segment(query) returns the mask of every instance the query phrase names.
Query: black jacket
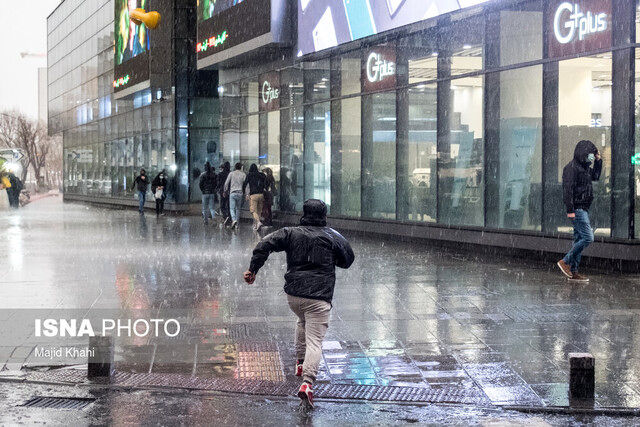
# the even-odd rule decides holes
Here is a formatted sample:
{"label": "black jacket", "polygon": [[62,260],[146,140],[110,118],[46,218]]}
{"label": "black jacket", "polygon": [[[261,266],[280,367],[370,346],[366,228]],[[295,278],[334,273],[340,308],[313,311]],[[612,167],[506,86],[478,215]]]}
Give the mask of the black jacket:
{"label": "black jacket", "polygon": [[218,186],[217,191],[220,193],[221,197],[224,192],[224,183],[225,183],[228,176],[230,174],[230,170],[223,169],[217,176],[218,180]]}
{"label": "black jacket", "polygon": [[331,303],[335,285],[335,267],[349,268],[353,262],[355,257],[352,249],[347,240],[339,233],[331,228],[327,227],[325,219],[309,218],[303,217],[300,226],[283,228],[264,237],[254,250],[249,269],[254,275],[263,266],[270,253],[285,251],[287,258],[287,269],[284,290],[289,295],[313,299],[323,300]]}
{"label": "black jacket", "polygon": [[215,194],[218,189],[218,178],[216,172],[210,171],[212,172],[206,172],[201,175],[199,185],[202,194]]}
{"label": "black jacket", "polygon": [[144,175],[146,179],[142,180],[141,177],[143,175],[138,175],[134,180],[133,188],[137,189],[139,191],[146,192],[148,188],[149,184],[149,180],[148,176]]}
{"label": "black jacket", "polygon": [[243,189],[245,189],[245,193],[247,193],[246,190],[247,184],[249,187],[249,195],[259,194],[263,194],[265,190],[266,182],[266,175],[261,172],[249,172],[246,177],[245,181],[243,185]]}
{"label": "black jacket", "polygon": [[592,181],[596,181],[600,178],[602,170],[602,159],[596,160],[592,169],[586,157],[591,153],[595,154],[599,151],[591,141],[580,141],[575,148],[573,160],[564,167],[562,179],[563,187],[563,199],[567,213],[572,213],[577,209],[589,210],[594,198]]}
{"label": "black jacket", "polygon": [[165,199],[166,197],[167,184],[167,180],[166,177],[160,178],[160,174],[158,174],[154,179],[152,182],[151,186],[151,190],[154,195],[158,187],[163,187],[163,193],[162,198]]}

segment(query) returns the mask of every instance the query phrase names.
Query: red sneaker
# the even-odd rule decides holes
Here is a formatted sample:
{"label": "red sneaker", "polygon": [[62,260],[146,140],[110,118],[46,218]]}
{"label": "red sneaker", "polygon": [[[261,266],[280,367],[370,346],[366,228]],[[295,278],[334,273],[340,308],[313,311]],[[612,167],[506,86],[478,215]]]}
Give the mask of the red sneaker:
{"label": "red sneaker", "polygon": [[313,393],[311,384],[304,382],[300,387],[299,391],[298,392],[298,397],[304,402],[308,403],[309,406],[313,408]]}
{"label": "red sneaker", "polygon": [[296,361],[295,372],[295,376],[297,376],[301,377],[303,374],[303,362],[299,360]]}

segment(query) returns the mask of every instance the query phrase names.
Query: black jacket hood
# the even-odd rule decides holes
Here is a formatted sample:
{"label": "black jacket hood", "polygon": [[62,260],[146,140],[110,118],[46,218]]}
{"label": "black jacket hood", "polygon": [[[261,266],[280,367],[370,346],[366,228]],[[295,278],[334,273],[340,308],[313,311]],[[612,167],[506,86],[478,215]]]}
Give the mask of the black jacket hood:
{"label": "black jacket hood", "polygon": [[591,141],[587,140],[580,140],[576,146],[574,152],[574,160],[575,160],[582,165],[588,165],[587,156],[592,153],[596,154],[598,151],[595,145]]}
{"label": "black jacket hood", "polygon": [[323,201],[316,199],[309,199],[304,202],[303,209],[303,215],[300,221],[300,225],[311,226],[326,226],[326,219],[327,209],[326,205]]}

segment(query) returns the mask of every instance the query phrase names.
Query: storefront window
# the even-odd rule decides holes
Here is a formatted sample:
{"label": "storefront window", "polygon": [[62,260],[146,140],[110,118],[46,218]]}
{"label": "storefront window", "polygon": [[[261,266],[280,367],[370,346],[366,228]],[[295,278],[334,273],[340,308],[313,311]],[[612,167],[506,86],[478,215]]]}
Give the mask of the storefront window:
{"label": "storefront window", "polygon": [[450,85],[449,99],[440,99],[439,102],[449,104],[449,125],[447,131],[442,132],[438,149],[440,153],[440,167],[438,175],[439,222],[446,224],[484,226],[483,157],[484,153],[483,122],[483,77],[479,76],[443,82]]}
{"label": "storefront window", "polygon": [[340,74],[340,95],[344,96],[360,92],[361,85],[360,81],[361,75],[361,55],[359,51],[356,51],[342,56],[339,60],[340,68],[339,72]]}
{"label": "storefront window", "polygon": [[[339,130],[337,138],[333,143],[332,168],[333,191],[332,196],[332,214],[356,217],[360,217],[361,190],[361,97],[355,97],[332,102],[332,111],[334,120],[339,120],[338,126]],[[339,114],[335,111],[339,109]]]}
{"label": "storefront window", "polygon": [[[267,153],[260,153],[262,167],[271,169],[276,183],[276,188],[279,189],[280,177],[280,111],[267,112]],[[277,206],[277,193],[272,201],[273,207]]]}
{"label": "storefront window", "polygon": [[542,184],[542,66],[536,66],[500,72],[500,118],[499,161],[497,182],[499,190],[498,219],[500,228],[535,230],[541,230]]}
{"label": "storefront window", "polygon": [[330,208],[331,200],[331,191],[330,187],[331,179],[331,122],[330,103],[326,102],[305,106],[305,130],[304,134],[305,138],[304,151],[303,155],[304,159],[305,188],[304,195],[305,199],[313,198],[323,200]]}
{"label": "storefront window", "polygon": [[480,71],[484,68],[484,16],[478,16],[454,22],[449,26],[445,27],[440,39],[439,51],[439,55],[450,61],[450,75],[453,76]]}
{"label": "storefront window", "polygon": [[257,115],[240,117],[240,160],[243,164],[246,173],[252,163],[258,163],[259,151],[259,137],[258,132],[259,126],[259,119]]}
{"label": "storefront window", "polygon": [[280,209],[284,211],[293,212],[298,212],[302,210],[304,191],[303,148],[303,128],[304,122],[302,112],[302,107],[294,107],[287,110],[283,110],[282,115],[286,114],[284,128],[288,129],[287,133],[287,137],[282,140],[281,148],[280,193]]}
{"label": "storefront window", "polygon": [[500,10],[499,15],[500,37],[499,43],[500,49],[500,65],[505,66],[541,59],[543,54],[543,8],[541,0],[538,0],[512,6],[505,10]]}
{"label": "storefront window", "polygon": [[407,187],[404,192],[408,203],[404,219],[415,221],[435,222],[437,214],[437,90],[435,84],[422,84],[408,90],[408,151],[403,159],[397,161],[406,163],[407,179],[400,181]]}
{"label": "storefront window", "polygon": [[329,82],[330,76],[330,61],[326,59],[320,61],[304,63],[304,98],[305,102],[310,102],[330,99],[330,86]]}
{"label": "storefront window", "polygon": [[[591,140],[600,152],[604,162],[602,175],[599,181],[593,183],[594,199],[590,212],[590,219],[596,235],[611,236],[611,197],[610,184],[611,162],[611,140],[612,64],[611,53],[563,61],[559,62],[559,92],[558,96],[559,122],[557,195],[556,199],[562,201],[562,171],[565,165],[573,159],[575,146],[581,140]],[[556,226],[559,232],[572,232],[572,227],[565,220]],[[564,206],[558,206],[558,212],[565,212]]]}
{"label": "storefront window", "polygon": [[632,162],[633,162],[635,193],[635,217],[634,221],[635,227],[635,238],[640,240],[640,49],[636,49],[636,60],[635,68],[636,72],[635,81],[635,153]]}
{"label": "storefront window", "polygon": [[220,129],[223,159],[230,162],[232,169],[236,162],[240,161],[240,141],[239,124],[240,120],[237,116],[233,118],[225,119],[221,120],[221,129]]}
{"label": "storefront window", "polygon": [[363,123],[362,148],[362,212],[364,217],[391,219],[396,219],[396,95],[394,91],[363,96],[363,112],[362,119]]}
{"label": "storefront window", "polygon": [[257,112],[259,106],[258,102],[259,98],[259,90],[258,81],[254,79],[250,79],[241,82],[240,87],[241,92],[240,94],[243,101],[244,107],[243,111],[240,113],[250,113]]}

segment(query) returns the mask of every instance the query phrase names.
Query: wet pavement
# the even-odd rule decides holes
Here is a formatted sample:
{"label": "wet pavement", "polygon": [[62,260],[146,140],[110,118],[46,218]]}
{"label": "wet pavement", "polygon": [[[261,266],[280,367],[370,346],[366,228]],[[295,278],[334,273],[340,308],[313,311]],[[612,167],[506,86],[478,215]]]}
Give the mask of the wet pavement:
{"label": "wet pavement", "polygon": [[[357,259],[351,270],[339,271],[330,326],[324,346],[318,385],[331,398],[357,398],[361,396],[382,396],[381,401],[403,400],[389,390],[409,390],[405,394],[427,396],[424,402],[473,402],[484,409],[493,405],[567,406],[568,353],[589,352],[596,357],[596,407],[640,407],[640,276],[593,272],[590,285],[569,285],[552,266],[440,249],[425,243],[409,243],[349,234]],[[246,223],[238,233],[204,224],[197,217],[139,217],[136,212],[62,203],[59,198],[47,198],[0,217],[0,233],[5,261],[0,276],[0,364],[4,378],[41,370],[43,366],[82,364],[76,357],[50,359],[36,353],[38,347],[52,342],[33,335],[33,318],[36,314],[61,319],[74,315],[180,318],[181,332],[176,338],[135,337],[116,340],[116,368],[122,374],[175,375],[177,387],[193,379],[239,385],[236,391],[253,392],[261,388],[294,383],[292,337],[295,323],[282,291],[285,255],[273,254],[251,287],[241,280],[258,237]],[[86,344],[86,339],[68,338],[64,344]]]}

